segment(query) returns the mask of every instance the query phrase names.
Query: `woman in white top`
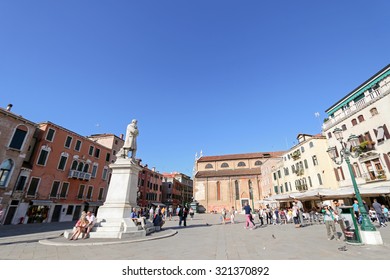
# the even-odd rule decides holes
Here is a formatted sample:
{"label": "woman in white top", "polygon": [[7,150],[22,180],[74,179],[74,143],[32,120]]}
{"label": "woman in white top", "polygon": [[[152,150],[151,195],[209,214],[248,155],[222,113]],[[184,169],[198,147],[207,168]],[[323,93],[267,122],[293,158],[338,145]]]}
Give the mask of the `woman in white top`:
{"label": "woman in white top", "polygon": [[[335,222],[336,216],[333,212],[332,208],[327,205],[324,205],[323,208],[322,212],[324,215],[324,221],[326,226],[328,239],[329,240],[334,239],[332,238],[336,237],[336,240],[340,240],[336,231]],[[331,228],[333,232],[333,237],[331,234]]]}

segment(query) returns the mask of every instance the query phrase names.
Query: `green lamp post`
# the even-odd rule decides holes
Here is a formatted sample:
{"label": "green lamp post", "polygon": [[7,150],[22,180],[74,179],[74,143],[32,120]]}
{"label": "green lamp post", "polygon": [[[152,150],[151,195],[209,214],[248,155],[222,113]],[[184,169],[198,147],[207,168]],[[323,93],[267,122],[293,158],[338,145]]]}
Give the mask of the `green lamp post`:
{"label": "green lamp post", "polygon": [[359,144],[358,137],[354,135],[350,135],[347,141],[350,145],[351,148],[349,149],[347,144],[343,140],[343,131],[339,128],[335,128],[333,132],[336,138],[340,143],[342,147],[340,151],[340,161],[337,161],[338,156],[337,154],[336,147],[329,147],[327,151],[332,160],[338,165],[342,164],[344,159],[347,164],[350,175],[354,189],[355,194],[358,201],[358,205],[361,216],[362,214],[362,218],[361,231],[376,231],[376,227],[372,224],[368,214],[362,200],[359,189],[357,185],[350,161],[350,157],[355,158],[359,157],[360,152],[358,148]]}

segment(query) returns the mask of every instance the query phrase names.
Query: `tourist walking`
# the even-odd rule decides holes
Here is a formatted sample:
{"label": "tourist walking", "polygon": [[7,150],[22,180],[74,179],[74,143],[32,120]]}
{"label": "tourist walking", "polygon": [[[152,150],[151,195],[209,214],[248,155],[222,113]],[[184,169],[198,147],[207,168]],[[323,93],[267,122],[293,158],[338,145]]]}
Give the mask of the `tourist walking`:
{"label": "tourist walking", "polygon": [[376,201],[378,200],[376,199],[374,199],[372,206],[374,209],[376,213],[377,218],[381,227],[383,227],[387,226],[386,224],[384,215],[382,209],[382,205]]}
{"label": "tourist walking", "polygon": [[151,206],[149,212],[149,221],[152,222],[153,222],[154,216],[154,208],[155,207]]}
{"label": "tourist walking", "polygon": [[168,209],[169,220],[171,220],[172,219],[173,211],[172,205],[170,205]]}
{"label": "tourist walking", "polygon": [[333,200],[334,208],[334,213],[337,217],[336,218],[336,223],[338,223],[343,234],[345,239],[345,232],[346,228],[345,227],[344,220],[341,215],[342,211],[341,210],[339,201],[336,199]]}
{"label": "tourist walking", "polygon": [[[323,208],[322,212],[324,215],[324,220],[327,232],[328,240],[332,240],[335,236],[337,241],[339,238],[336,231],[335,224],[335,215],[332,209],[328,205],[324,205]],[[333,235],[332,237],[331,231],[332,229]]]}
{"label": "tourist walking", "polygon": [[224,207],[221,212],[221,217],[220,217],[222,225],[223,224],[225,224],[226,216],[226,211]]}
{"label": "tourist walking", "polygon": [[304,225],[304,220],[303,215],[304,211],[302,202],[299,200],[295,200],[297,206],[299,210],[298,212],[300,227],[303,227]]}
{"label": "tourist walking", "polygon": [[188,213],[188,209],[186,207],[182,206],[179,205],[180,210],[179,211],[178,216],[179,214],[179,226],[183,225],[182,224],[182,222],[184,226],[187,226],[186,221],[186,220]]}
{"label": "tourist walking", "polygon": [[234,206],[232,206],[229,214],[230,214],[231,225],[232,224],[236,223],[235,222],[235,210]]}
{"label": "tourist walking", "polygon": [[388,222],[389,215],[389,211],[387,207],[384,205],[382,205],[382,211],[384,215],[385,221],[386,222]]}
{"label": "tourist walking", "polygon": [[292,210],[293,223],[294,222],[296,228],[299,228],[301,226],[299,222],[299,212],[300,212],[298,207],[294,201],[293,205]]}
{"label": "tourist walking", "polygon": [[260,206],[258,213],[260,224],[260,226],[263,226],[264,224],[264,211]]}
{"label": "tourist walking", "polygon": [[193,220],[194,214],[195,213],[192,207],[190,207],[189,210],[189,212],[191,220]]}
{"label": "tourist walking", "polygon": [[352,207],[353,205],[353,210],[355,214],[356,220],[359,221],[359,215],[360,217],[359,210],[358,200],[355,199],[353,204]]}
{"label": "tourist walking", "polygon": [[267,225],[270,224],[272,224],[273,220],[272,222],[273,213],[271,209],[267,209]]}
{"label": "tourist walking", "polygon": [[254,227],[254,225],[251,220],[251,212],[252,210],[248,203],[249,202],[245,202],[244,211],[245,211],[246,221],[246,226],[243,228],[247,229],[250,228],[252,230]]}

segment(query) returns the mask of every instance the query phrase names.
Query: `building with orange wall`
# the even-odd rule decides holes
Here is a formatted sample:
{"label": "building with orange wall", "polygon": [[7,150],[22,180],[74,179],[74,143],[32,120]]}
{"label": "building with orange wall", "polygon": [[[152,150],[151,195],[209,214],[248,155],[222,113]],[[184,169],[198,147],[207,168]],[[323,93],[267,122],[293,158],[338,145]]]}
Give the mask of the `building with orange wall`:
{"label": "building with orange wall", "polygon": [[110,171],[109,167],[112,150],[94,141],[53,123],[47,122],[38,124],[37,142],[31,160],[32,172],[25,190],[24,202],[20,204],[19,215],[24,214],[24,219],[26,223],[41,222],[69,221],[78,219],[81,212],[89,210],[96,212],[103,203],[108,189]]}
{"label": "building with orange wall", "polygon": [[170,173],[163,173],[163,197],[162,202],[167,205],[171,205],[176,208],[179,205],[185,205],[193,201],[193,183],[192,179],[188,176],[182,173],[176,172]]}
{"label": "building with orange wall", "polygon": [[162,202],[162,182],[163,176],[153,168],[149,169],[146,164],[139,173],[138,188],[138,197],[137,202],[138,206],[150,208],[152,204],[156,205]]}

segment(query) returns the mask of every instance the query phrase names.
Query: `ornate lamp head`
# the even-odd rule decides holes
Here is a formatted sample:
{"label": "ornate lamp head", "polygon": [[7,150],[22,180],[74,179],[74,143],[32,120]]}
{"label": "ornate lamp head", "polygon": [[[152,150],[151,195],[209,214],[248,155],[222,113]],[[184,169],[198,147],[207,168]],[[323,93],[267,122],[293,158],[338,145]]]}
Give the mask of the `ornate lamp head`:
{"label": "ornate lamp head", "polygon": [[339,128],[335,128],[333,132],[333,133],[338,141],[342,141],[343,140],[343,136],[342,133],[343,135],[343,130]]}
{"label": "ornate lamp head", "polygon": [[335,160],[337,156],[336,148],[334,147],[329,147],[327,151],[328,154],[333,161],[335,161]]}
{"label": "ornate lamp head", "polygon": [[359,138],[355,135],[350,135],[347,141],[350,143],[352,148],[357,148],[359,145]]}

